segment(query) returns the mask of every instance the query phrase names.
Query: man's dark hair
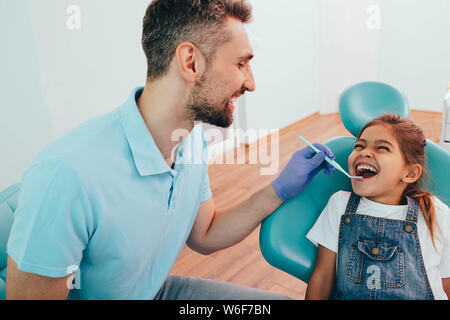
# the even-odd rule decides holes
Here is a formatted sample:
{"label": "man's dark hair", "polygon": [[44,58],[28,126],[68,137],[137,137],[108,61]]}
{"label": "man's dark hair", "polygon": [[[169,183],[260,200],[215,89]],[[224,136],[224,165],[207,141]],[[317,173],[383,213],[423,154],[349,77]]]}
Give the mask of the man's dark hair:
{"label": "man's dark hair", "polygon": [[186,41],[192,42],[205,56],[208,63],[213,60],[217,48],[231,40],[226,28],[226,19],[229,15],[247,23],[251,20],[252,8],[245,0],[153,0],[147,9],[143,24],[142,44],[147,60],[147,77],[152,81],[164,76],[166,72],[179,44]]}

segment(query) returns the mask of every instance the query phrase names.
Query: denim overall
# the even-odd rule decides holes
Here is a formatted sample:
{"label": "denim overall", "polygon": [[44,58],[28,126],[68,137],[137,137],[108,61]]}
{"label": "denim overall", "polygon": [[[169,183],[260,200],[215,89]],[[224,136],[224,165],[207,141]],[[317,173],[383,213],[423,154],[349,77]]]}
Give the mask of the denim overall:
{"label": "denim overall", "polygon": [[341,218],[339,235],[336,285],[332,294],[332,299],[393,300],[427,300],[434,299],[425,269],[417,232],[418,203],[408,196],[408,211],[406,220],[397,220],[373,217],[365,215],[355,214],[360,201],[360,196],[352,193],[348,202],[345,213]]}

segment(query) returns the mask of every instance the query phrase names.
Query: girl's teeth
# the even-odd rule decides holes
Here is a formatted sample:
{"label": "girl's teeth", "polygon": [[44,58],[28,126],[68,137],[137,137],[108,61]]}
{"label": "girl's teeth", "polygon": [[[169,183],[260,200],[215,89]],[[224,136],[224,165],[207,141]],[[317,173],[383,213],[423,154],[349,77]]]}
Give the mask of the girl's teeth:
{"label": "girl's teeth", "polygon": [[378,172],[379,171],[374,168],[369,166],[363,165],[361,165],[357,167],[357,171],[358,170],[360,171],[366,169],[364,170],[369,170],[373,172],[378,173]]}

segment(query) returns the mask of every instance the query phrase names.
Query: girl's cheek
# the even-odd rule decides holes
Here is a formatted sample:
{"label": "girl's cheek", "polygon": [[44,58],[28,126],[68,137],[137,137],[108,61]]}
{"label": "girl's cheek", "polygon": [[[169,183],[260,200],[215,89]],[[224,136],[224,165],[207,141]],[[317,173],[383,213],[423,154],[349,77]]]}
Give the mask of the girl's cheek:
{"label": "girl's cheek", "polygon": [[354,160],[356,157],[355,151],[354,151],[349,155],[348,160],[348,167],[350,168],[354,161]]}

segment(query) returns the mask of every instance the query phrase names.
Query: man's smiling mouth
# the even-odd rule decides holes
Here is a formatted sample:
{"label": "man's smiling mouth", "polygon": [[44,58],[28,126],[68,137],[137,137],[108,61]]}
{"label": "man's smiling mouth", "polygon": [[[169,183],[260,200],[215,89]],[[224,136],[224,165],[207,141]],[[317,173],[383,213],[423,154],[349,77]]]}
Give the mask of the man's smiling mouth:
{"label": "man's smiling mouth", "polygon": [[238,97],[231,97],[233,98],[229,99],[229,102],[234,105],[235,105],[237,100],[238,100]]}
{"label": "man's smiling mouth", "polygon": [[246,91],[242,91],[240,92],[235,94],[228,100],[228,104],[231,111],[233,111],[235,109],[236,103],[240,96],[242,96],[245,92]]}
{"label": "man's smiling mouth", "polygon": [[239,98],[241,96],[246,92],[244,91],[240,91],[240,92],[233,95],[229,100],[232,104],[235,104],[236,102]]}

